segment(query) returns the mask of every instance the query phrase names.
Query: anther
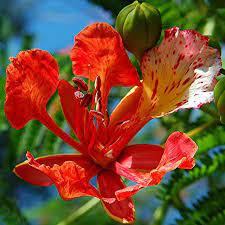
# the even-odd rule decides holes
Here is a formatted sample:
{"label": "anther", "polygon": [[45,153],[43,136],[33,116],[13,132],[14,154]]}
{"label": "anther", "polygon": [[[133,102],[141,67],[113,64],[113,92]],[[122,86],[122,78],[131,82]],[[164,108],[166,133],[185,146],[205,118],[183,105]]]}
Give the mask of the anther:
{"label": "anther", "polygon": [[83,93],[79,91],[75,91],[74,94],[74,95],[77,99],[81,99],[84,98],[84,94]]}
{"label": "anther", "polygon": [[87,91],[88,89],[88,87],[86,83],[80,78],[75,77],[75,78],[72,79],[72,81],[76,84],[79,89],[83,91]]}
{"label": "anther", "polygon": [[91,93],[86,94],[83,98],[82,98],[80,102],[81,106],[85,107],[89,106],[92,101],[92,97],[93,97]]}

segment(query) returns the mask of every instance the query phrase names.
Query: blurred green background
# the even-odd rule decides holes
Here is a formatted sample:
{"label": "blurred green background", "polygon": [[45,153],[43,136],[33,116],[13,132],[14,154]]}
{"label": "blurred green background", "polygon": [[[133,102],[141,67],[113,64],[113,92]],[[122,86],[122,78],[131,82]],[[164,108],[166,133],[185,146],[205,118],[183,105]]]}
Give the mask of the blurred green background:
{"label": "blurred green background", "polygon": [[[69,80],[73,77],[71,67],[71,63],[68,55],[62,53],[72,46],[74,37],[84,27],[94,22],[104,21],[114,25],[116,16],[123,7],[133,2],[129,0],[84,0],[80,1],[74,0],[38,0],[0,0],[0,225],[7,225],[87,225],[92,224],[105,225],[118,224],[107,216],[99,203],[92,199],[85,197],[66,202],[59,198],[55,187],[43,188],[30,185],[17,178],[12,172],[13,167],[19,162],[23,161],[26,150],[31,150],[35,156],[39,156],[56,153],[73,151],[58,138],[46,129],[39,123],[35,121],[30,122],[26,127],[18,131],[11,128],[5,118],[3,108],[5,93],[4,89],[5,83],[5,69],[9,62],[7,57],[14,56],[21,50],[33,48],[39,48],[52,52],[59,63],[61,77]],[[189,171],[176,170],[165,177],[160,185],[147,188],[136,195],[134,201],[136,208],[137,225],[182,224],[192,225],[203,224],[212,224],[221,225],[225,224],[225,179],[224,175],[225,165],[225,127],[219,122],[214,103],[199,110],[185,110],[157,120],[152,121],[144,127],[131,142],[138,143],[162,143],[171,132],[177,130],[189,133],[199,146],[197,157],[197,165],[193,170]],[[222,60],[224,56],[225,30],[224,24],[225,18],[225,1],[221,0],[150,0],[145,0],[161,10],[163,30],[177,25],[183,29],[194,29],[205,35],[212,35],[219,41],[222,47]],[[54,97],[48,107],[55,121],[64,129],[69,130],[60,108],[55,107],[58,97]],[[110,97],[109,106],[110,112],[127,92],[127,88],[113,88]],[[137,65],[132,55],[132,61]]]}

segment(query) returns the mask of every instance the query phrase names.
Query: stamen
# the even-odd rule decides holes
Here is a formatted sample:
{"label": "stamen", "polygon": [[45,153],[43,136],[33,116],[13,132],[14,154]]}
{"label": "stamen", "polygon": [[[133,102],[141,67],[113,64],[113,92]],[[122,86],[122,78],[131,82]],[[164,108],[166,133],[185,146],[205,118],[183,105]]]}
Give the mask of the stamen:
{"label": "stamen", "polygon": [[95,96],[95,103],[97,103],[101,97],[101,92],[100,91],[96,91]]}
{"label": "stamen", "polygon": [[79,91],[75,91],[74,94],[74,95],[77,99],[81,99],[84,98],[84,94],[83,93]]}
{"label": "stamen", "polygon": [[125,120],[127,121],[123,121],[123,123],[121,123],[121,126],[120,124],[121,128],[129,128],[130,122],[132,120]]}
{"label": "stamen", "polygon": [[91,65],[89,63],[88,65],[88,91],[90,91],[91,85],[91,80],[90,69]]}
{"label": "stamen", "polygon": [[72,81],[76,84],[79,89],[83,91],[87,91],[88,89],[88,87],[86,83],[80,78],[75,77],[75,78],[72,79]]}
{"label": "stamen", "polygon": [[100,121],[104,120],[104,116],[103,113],[93,110],[90,110],[90,114],[94,117],[99,121]]}
{"label": "stamen", "polygon": [[95,82],[94,86],[97,91],[100,91],[101,85],[101,80],[100,76],[97,76],[95,80]]}
{"label": "stamen", "polygon": [[92,101],[92,97],[93,97],[91,93],[87,93],[81,100],[80,102],[81,106],[85,107],[89,106]]}
{"label": "stamen", "polygon": [[110,120],[109,114],[107,110],[106,109],[104,116],[104,124],[107,128],[108,127]]}
{"label": "stamen", "polygon": [[101,112],[102,110],[101,97],[97,99],[96,107],[96,111]]}

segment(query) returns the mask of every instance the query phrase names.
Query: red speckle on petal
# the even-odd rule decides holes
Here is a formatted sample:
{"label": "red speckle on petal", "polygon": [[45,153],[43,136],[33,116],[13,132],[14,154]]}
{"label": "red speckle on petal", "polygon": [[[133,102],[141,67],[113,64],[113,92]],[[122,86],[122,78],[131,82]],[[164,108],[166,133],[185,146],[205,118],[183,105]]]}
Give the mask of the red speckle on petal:
{"label": "red speckle on petal", "polygon": [[151,100],[156,96],[158,85],[158,79],[156,79],[154,89],[152,95]]}
{"label": "red speckle on petal", "polygon": [[151,77],[152,81],[154,78],[154,72],[152,70]]}
{"label": "red speckle on petal", "polygon": [[190,69],[189,67],[185,74],[187,74],[190,70]]}
{"label": "red speckle on petal", "polygon": [[178,107],[180,106],[183,105],[183,102],[180,102],[175,105]]}
{"label": "red speckle on petal", "polygon": [[190,80],[190,78],[187,78],[187,79],[183,81],[182,85],[183,85],[187,84]]}
{"label": "red speckle on petal", "polygon": [[182,54],[180,54],[178,58],[177,62],[174,67],[175,71],[177,69],[179,65],[181,60],[183,60],[185,56]]}
{"label": "red speckle on petal", "polygon": [[173,81],[172,85],[168,93],[170,93],[175,87],[175,81]]}
{"label": "red speckle on petal", "polygon": [[181,82],[181,81],[180,79],[176,86],[176,88],[178,88]]}
{"label": "red speckle on petal", "polygon": [[167,86],[164,91],[165,94],[166,92],[167,91],[169,86]]}

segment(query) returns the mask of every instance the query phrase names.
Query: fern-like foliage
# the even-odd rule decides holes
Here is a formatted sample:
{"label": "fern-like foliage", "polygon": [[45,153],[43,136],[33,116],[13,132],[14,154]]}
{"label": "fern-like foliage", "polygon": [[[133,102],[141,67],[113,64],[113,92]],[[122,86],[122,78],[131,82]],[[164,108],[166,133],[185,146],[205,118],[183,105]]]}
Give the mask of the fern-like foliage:
{"label": "fern-like foliage", "polygon": [[217,171],[224,171],[225,167],[225,149],[221,150],[217,153],[215,153],[214,157],[210,157],[209,155],[205,156],[201,159],[201,163],[199,162],[200,165],[195,166],[192,170],[188,171],[176,170],[172,175],[168,183],[162,185],[162,186],[159,197],[164,200],[169,201],[171,201],[178,196],[179,196],[180,191],[184,189],[186,187],[201,179],[201,178],[210,176]]}
{"label": "fern-like foliage", "polygon": [[5,77],[4,77],[0,75],[0,132],[6,130],[8,127],[6,121],[6,119],[4,113],[3,106],[4,108],[5,92],[5,84],[6,80]]}
{"label": "fern-like foliage", "polygon": [[1,204],[0,211],[0,224],[5,225],[29,225],[28,221],[26,219],[19,208],[17,206],[15,202],[15,198],[14,200],[9,198],[4,195],[0,194],[0,206]]}
{"label": "fern-like foliage", "polygon": [[225,127],[223,126],[217,126],[211,129],[201,133],[202,134],[197,137],[198,138],[194,138],[197,144],[199,149],[197,152],[198,156],[199,155],[205,152],[218,146],[222,146],[225,145]]}
{"label": "fern-like foliage", "polygon": [[222,188],[208,193],[208,196],[203,198],[193,205],[193,209],[188,209],[187,213],[183,214],[183,219],[178,220],[177,223],[179,225],[209,225],[220,225],[224,224],[225,218],[225,200],[224,202],[225,196],[225,188]]}

